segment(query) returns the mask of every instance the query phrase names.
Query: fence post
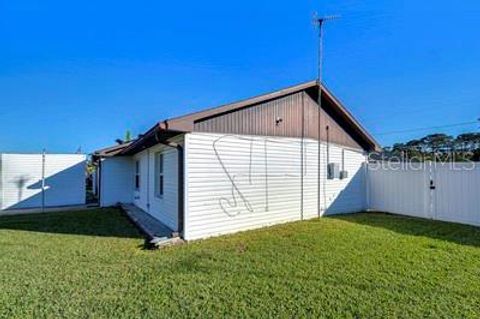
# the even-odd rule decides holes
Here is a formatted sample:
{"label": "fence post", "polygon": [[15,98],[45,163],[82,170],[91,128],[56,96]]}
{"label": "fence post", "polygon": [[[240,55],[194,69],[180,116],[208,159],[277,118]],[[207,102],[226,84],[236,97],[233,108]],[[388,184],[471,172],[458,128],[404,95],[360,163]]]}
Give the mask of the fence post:
{"label": "fence post", "polygon": [[370,178],[368,160],[368,155],[366,155],[365,157],[365,161],[364,165],[365,165],[364,171],[365,185],[366,207],[366,211],[370,211],[371,207],[370,206]]}
{"label": "fence post", "polygon": [[431,218],[430,215],[430,206],[429,201],[430,203],[429,177],[429,169],[430,164],[429,161],[424,161],[422,164],[423,173],[424,179],[423,177],[424,182],[423,189],[423,198],[424,214],[426,218]]}
{"label": "fence post", "polygon": [[43,149],[42,154],[42,168],[41,185],[42,203],[42,212],[46,211],[45,210],[45,167],[46,155],[46,151],[47,150]]}
{"label": "fence post", "polygon": [[438,220],[437,219],[436,195],[437,179],[437,166],[436,164],[432,166],[431,171],[431,181],[433,181],[433,188],[429,187],[430,189],[431,199],[431,203],[432,219]]}
{"label": "fence post", "polygon": [[[434,174],[433,176],[434,167],[431,161],[428,161],[428,172],[426,180],[426,188],[424,188],[428,191],[427,202],[428,212],[428,218],[433,219],[435,219],[434,198],[434,191],[431,186],[432,186],[432,181],[434,181]],[[427,173],[427,169],[426,172]]]}

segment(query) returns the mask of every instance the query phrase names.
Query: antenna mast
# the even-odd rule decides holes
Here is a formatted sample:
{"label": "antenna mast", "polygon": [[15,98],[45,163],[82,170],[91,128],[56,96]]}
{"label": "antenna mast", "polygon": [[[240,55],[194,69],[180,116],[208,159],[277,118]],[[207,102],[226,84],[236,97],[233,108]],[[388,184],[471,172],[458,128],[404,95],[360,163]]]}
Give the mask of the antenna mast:
{"label": "antenna mast", "polygon": [[[321,179],[321,133],[322,129],[321,125],[322,95],[322,82],[323,60],[323,26],[326,21],[333,20],[339,18],[339,16],[335,15],[319,17],[315,12],[313,19],[314,24],[318,29],[318,49],[317,72],[318,94],[318,99],[317,101],[319,109],[318,110],[318,162],[317,173],[318,185],[317,192],[318,190],[317,199],[317,207],[319,218],[321,215],[321,203],[320,199],[321,191],[320,187]],[[324,205],[326,205],[326,200],[325,185],[324,188]],[[327,151],[328,154],[328,148]]]}

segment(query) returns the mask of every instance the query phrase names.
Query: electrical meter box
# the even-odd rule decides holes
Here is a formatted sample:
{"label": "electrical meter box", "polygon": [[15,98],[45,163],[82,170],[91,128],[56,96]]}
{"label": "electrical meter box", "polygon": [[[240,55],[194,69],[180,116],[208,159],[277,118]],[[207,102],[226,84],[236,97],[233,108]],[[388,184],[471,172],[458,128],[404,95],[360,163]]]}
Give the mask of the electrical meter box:
{"label": "electrical meter box", "polygon": [[340,178],[340,174],[339,165],[338,163],[328,163],[327,170],[327,179],[331,179]]}
{"label": "electrical meter box", "polygon": [[348,171],[344,170],[342,171],[340,171],[340,179],[344,179],[348,178]]}

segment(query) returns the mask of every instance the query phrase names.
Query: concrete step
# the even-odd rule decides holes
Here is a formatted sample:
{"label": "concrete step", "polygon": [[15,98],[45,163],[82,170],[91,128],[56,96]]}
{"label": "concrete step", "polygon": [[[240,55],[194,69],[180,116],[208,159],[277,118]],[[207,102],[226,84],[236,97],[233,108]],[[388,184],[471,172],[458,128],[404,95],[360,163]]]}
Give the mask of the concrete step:
{"label": "concrete step", "polygon": [[158,248],[183,243],[183,240],[180,238],[178,233],[172,230],[160,221],[141,209],[131,204],[121,204],[120,206],[129,218],[147,237],[148,244]]}

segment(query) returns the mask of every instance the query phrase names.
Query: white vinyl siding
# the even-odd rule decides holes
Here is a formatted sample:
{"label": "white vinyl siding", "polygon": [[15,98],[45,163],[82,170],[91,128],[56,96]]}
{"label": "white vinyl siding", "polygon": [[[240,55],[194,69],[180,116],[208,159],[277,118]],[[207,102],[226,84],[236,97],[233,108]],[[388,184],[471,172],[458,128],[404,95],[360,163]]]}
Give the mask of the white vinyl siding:
{"label": "white vinyl siding", "polygon": [[[185,232],[184,237],[188,240],[229,233],[268,225],[318,216],[324,213],[329,214],[360,211],[365,209],[365,188],[364,165],[365,157],[361,151],[345,150],[345,168],[350,176],[345,179],[326,180],[326,145],[322,143],[320,197],[322,212],[317,211],[318,189],[317,175],[318,159],[318,142],[314,140],[295,138],[192,133],[186,135],[185,172]],[[342,156],[342,148],[330,144],[330,161],[341,164]],[[302,179],[303,181],[303,202],[302,199]],[[303,173],[302,170],[302,152],[303,154]]]}
{"label": "white vinyl siding", "polygon": [[45,178],[44,193],[42,196],[42,154],[0,154],[0,209],[9,209],[37,208],[42,206],[43,199],[46,207],[77,205],[85,204],[85,184],[86,156],[79,154],[46,154],[44,174]]}
{"label": "white vinyl siding", "polygon": [[100,193],[100,205],[104,207],[116,205],[118,203],[131,203],[133,198],[132,192],[134,188],[134,173],[132,169],[132,158],[130,157],[120,156],[122,157],[116,157],[106,158],[101,160],[100,176],[99,181],[100,185],[99,189]]}
{"label": "white vinyl siding", "polygon": [[338,163],[341,169],[343,165],[344,170],[348,172],[348,178],[342,179],[327,179],[327,145],[322,142],[320,157],[321,166],[320,175],[320,192],[318,188],[318,141],[307,139],[304,142],[305,151],[304,156],[304,218],[319,217],[318,206],[318,192],[320,195],[320,215],[329,215],[333,214],[357,212],[366,209],[365,176],[365,155],[360,151],[348,149],[332,144],[329,145],[329,159],[330,163]]}
{"label": "white vinyl siding", "polygon": [[[178,226],[178,151],[174,148],[162,145],[156,145],[141,152],[133,156],[134,160],[139,162],[140,176],[140,190],[133,190],[133,203],[138,207],[149,213],[154,217],[162,222],[173,230],[177,230]],[[159,197],[159,186],[157,186],[160,176],[162,176],[163,182],[163,194]],[[163,173],[160,175],[158,158],[155,158],[161,153],[163,165],[162,169]],[[183,135],[175,140],[177,143],[183,143]],[[133,171],[136,168],[132,167]]]}

